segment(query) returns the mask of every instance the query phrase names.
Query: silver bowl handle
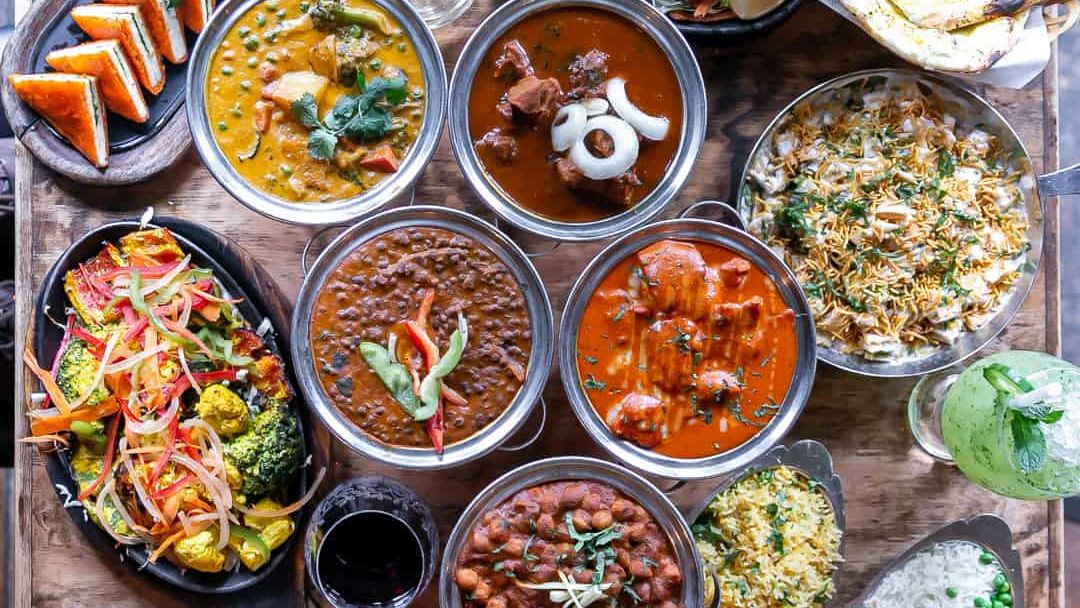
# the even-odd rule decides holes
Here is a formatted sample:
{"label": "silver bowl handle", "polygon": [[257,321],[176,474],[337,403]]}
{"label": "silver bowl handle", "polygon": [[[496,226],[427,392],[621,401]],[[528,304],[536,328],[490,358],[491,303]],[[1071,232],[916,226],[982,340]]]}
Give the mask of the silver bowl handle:
{"label": "silver bowl handle", "polygon": [[347,226],[331,225],[322,228],[313,233],[307,240],[302,251],[300,262],[301,264],[302,276],[306,276],[310,270],[308,258],[313,245],[325,234],[330,230],[347,228]]}
{"label": "silver bowl handle", "polygon": [[1080,194],[1080,163],[1045,175],[1038,176],[1037,180],[1039,189],[1039,195],[1044,198],[1073,194]]}
{"label": "silver bowl handle", "polygon": [[[680,219],[694,218],[710,220],[746,231],[746,224],[735,208],[726,202],[711,200],[706,200],[690,205],[679,214]],[[701,213],[706,211],[712,211],[709,213]]]}
{"label": "silver bowl handle", "polygon": [[547,417],[547,409],[546,402],[543,397],[540,398],[541,412],[541,420],[539,426],[533,435],[528,439],[522,443],[510,446],[500,446],[497,450],[507,452],[513,452],[522,450],[528,448],[536,442],[542,434],[546,425]]}

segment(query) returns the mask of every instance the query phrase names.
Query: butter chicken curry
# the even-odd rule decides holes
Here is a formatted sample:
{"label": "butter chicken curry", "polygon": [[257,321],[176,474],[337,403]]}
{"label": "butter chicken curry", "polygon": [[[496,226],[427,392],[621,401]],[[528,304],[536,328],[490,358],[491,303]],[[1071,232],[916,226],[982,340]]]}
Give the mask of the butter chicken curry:
{"label": "butter chicken curry", "polygon": [[683,101],[679,83],[667,55],[645,31],[619,15],[599,9],[572,7],[548,10],[529,16],[509,29],[488,51],[472,85],[469,109],[470,132],[484,170],[506,195],[530,212],[561,222],[588,222],[619,214],[641,201],[661,181],[679,143],[683,117]]}
{"label": "butter chicken curry", "polygon": [[605,277],[588,301],[577,336],[579,381],[594,408],[615,435],[669,457],[700,458],[727,451],[751,439],[780,410],[793,376],[797,346],[793,313],[771,279],[758,267],[725,247],[701,242],[665,240],[652,244],[621,262]]}

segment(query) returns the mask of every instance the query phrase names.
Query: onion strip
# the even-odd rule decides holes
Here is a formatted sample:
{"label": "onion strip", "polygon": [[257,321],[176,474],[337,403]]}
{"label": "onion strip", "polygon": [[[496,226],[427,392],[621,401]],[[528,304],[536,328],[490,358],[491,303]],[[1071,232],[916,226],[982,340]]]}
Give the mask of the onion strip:
{"label": "onion strip", "polygon": [[571,148],[585,133],[588,114],[585,105],[575,103],[563,107],[559,109],[552,124],[551,133],[552,144],[555,151],[562,152]]}
{"label": "onion strip", "polygon": [[[150,498],[147,491],[131,460],[130,455],[125,455],[122,459],[123,464],[127,472],[138,497],[143,506],[155,521],[162,521],[163,517],[160,511]],[[127,443],[126,438],[122,438],[119,447],[122,454],[126,449]]]}
{"label": "onion strip", "polygon": [[[589,119],[584,132],[577,139],[570,149],[569,157],[587,178],[598,181],[617,178],[631,169],[638,159],[639,151],[639,142],[637,132],[623,119],[608,114]],[[585,142],[587,134],[596,130],[602,131],[611,137],[613,150],[610,156],[603,158],[595,156],[588,148]]]}
{"label": "onion strip", "polygon": [[[115,495],[114,486],[115,482],[114,478],[110,477],[109,481],[98,496],[95,505],[95,515],[97,516],[99,524],[111,537],[119,543],[125,545],[133,545],[145,542],[140,538],[122,535],[115,531],[106,518],[104,508],[104,500],[108,498],[113,501],[114,506],[124,519],[126,523],[130,517],[114,497]],[[133,530],[132,524],[128,524]]]}
{"label": "onion strip", "polygon": [[144,350],[138,354],[117,363],[106,366],[104,374],[109,375],[125,371],[131,368],[137,364],[170,349],[172,345],[168,342],[163,342],[148,350]]}
{"label": "onion strip", "polygon": [[218,516],[219,536],[217,545],[218,549],[223,549],[228,544],[230,527],[228,510],[232,507],[231,490],[218,479],[210,474],[204,467],[192,459],[174,452],[171,458],[175,462],[186,467],[196,475],[207,491],[211,493],[215,509]]}
{"label": "onion strip", "polygon": [[140,435],[147,435],[159,433],[167,427],[173,417],[178,415],[180,404],[178,397],[173,397],[165,414],[158,418],[149,421],[145,421],[128,419],[126,428]]}
{"label": "onion strip", "polygon": [[202,396],[202,389],[190,370],[189,366],[187,362],[185,352],[183,348],[178,349],[178,358],[183,372],[198,395]]}
{"label": "onion strip", "polygon": [[652,116],[639,109],[630,101],[626,92],[626,80],[617,77],[609,80],[606,85],[606,96],[615,112],[633,128],[645,138],[654,141],[659,141],[665,139],[669,131],[670,121],[665,117]]}
{"label": "onion strip", "polygon": [[80,397],[70,404],[70,408],[73,410],[77,409],[86,402],[101,383],[107,368],[113,351],[119,340],[120,333],[114,333],[109,340],[102,358],[101,363],[97,370],[93,381],[84,393]]}
{"label": "onion strip", "polygon": [[240,504],[236,505],[237,510],[245,514],[253,517],[270,518],[280,517],[292,514],[300,509],[315,496],[315,494],[326,474],[326,467],[323,467],[316,476],[316,478],[309,490],[301,499],[287,506],[280,509],[270,510],[257,510],[249,509]]}

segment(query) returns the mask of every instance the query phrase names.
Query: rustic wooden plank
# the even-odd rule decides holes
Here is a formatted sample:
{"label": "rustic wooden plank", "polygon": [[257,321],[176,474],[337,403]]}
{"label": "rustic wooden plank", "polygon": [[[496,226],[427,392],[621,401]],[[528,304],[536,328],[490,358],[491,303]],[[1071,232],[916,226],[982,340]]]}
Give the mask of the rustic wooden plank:
{"label": "rustic wooden plank", "polygon": [[[839,603],[852,599],[879,568],[916,539],[950,521],[980,512],[999,513],[1011,522],[1025,565],[1027,602],[1033,608],[1064,608],[1060,577],[1061,527],[1055,504],[1024,503],[1002,499],[974,485],[953,468],[934,463],[915,446],[905,425],[905,402],[912,380],[867,380],[822,367],[810,403],[790,439],[809,437],[823,441],[833,453],[848,494],[847,560],[838,574]],[[768,35],[729,45],[696,44],[696,51],[710,89],[708,139],[688,188],[668,207],[668,217],[700,198],[729,198],[743,161],[762,128],[790,99],[819,81],[858,69],[901,65],[859,30],[812,2],[786,24]],[[25,335],[29,297],[50,264],[75,236],[109,219],[134,215],[150,203],[161,213],[197,220],[237,241],[268,268],[291,299],[302,279],[298,260],[301,247],[314,230],[274,223],[239,206],[210,178],[194,154],[188,153],[176,168],[142,186],[105,190],[81,187],[38,167],[39,181],[20,164],[19,187],[20,229],[20,335]],[[20,448],[20,523],[16,564],[26,563],[16,577],[17,607],[85,604],[184,606],[191,600],[131,574],[110,559],[93,555],[60,508],[39,462],[30,467],[29,448]],[[554,454],[601,454],[571,414],[555,372],[545,392],[552,418],[539,444],[523,453],[496,453],[477,463],[435,475],[394,471],[354,456],[339,444],[334,445],[335,478],[374,473],[394,476],[413,486],[432,507],[445,535],[471,497],[500,473],[516,465]],[[1015,348],[1056,351],[1059,346],[1058,315],[1057,212],[1047,214],[1047,258],[1030,297],[1012,325],[991,345],[991,350]],[[1014,125],[1041,169],[1056,163],[1056,71],[1021,91],[985,91]],[[468,209],[489,218],[458,172],[445,137],[434,160],[417,187],[416,201]],[[570,284],[601,244],[565,246],[536,262],[559,312]],[[481,0],[460,23],[437,32],[450,68],[469,32],[494,4],[494,0]],[[714,484],[693,484],[675,496],[681,504],[692,504]],[[438,606],[432,589],[417,604],[425,608]],[[538,249],[545,245],[523,237],[520,242]],[[206,606],[225,605],[215,600],[199,601]]]}

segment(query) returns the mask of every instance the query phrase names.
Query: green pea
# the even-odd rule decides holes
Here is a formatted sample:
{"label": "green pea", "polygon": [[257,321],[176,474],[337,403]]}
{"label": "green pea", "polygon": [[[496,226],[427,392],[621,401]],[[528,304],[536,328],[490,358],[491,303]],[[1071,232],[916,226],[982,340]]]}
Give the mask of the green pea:
{"label": "green pea", "polygon": [[222,121],[217,123],[217,127],[219,131],[226,131],[228,128],[227,124]]}
{"label": "green pea", "polygon": [[240,117],[242,116],[242,112],[238,104],[236,104],[230,109],[230,113],[235,117]]}
{"label": "green pea", "polygon": [[302,2],[299,4],[299,8],[301,12],[306,13],[308,12],[310,8],[310,4],[307,2]]}
{"label": "green pea", "polygon": [[257,38],[253,37],[250,37],[244,40],[244,47],[251,51],[255,51],[259,46],[259,42]]}
{"label": "green pea", "polygon": [[997,598],[1003,605],[1008,606],[1013,606],[1013,598],[1011,594],[1007,592],[1003,592],[998,594]]}
{"label": "green pea", "polygon": [[271,63],[277,63],[278,59],[278,57],[275,53],[272,52],[268,53],[265,60]]}
{"label": "green pea", "polygon": [[272,10],[277,10],[279,5],[277,1],[275,0],[267,0],[264,4],[269,10],[274,11]]}
{"label": "green pea", "polygon": [[266,16],[262,13],[257,13],[254,18],[256,25],[260,27],[264,27],[267,21]]}
{"label": "green pea", "polygon": [[232,67],[227,65],[223,66],[222,65],[221,72],[222,74],[227,76],[232,75],[234,71]]}
{"label": "green pea", "polygon": [[243,90],[248,91],[251,89],[252,85],[251,81],[247,80],[244,80],[240,82],[240,86]]}
{"label": "green pea", "polygon": [[983,597],[976,597],[973,603],[976,608],[991,608],[991,603]]}
{"label": "green pea", "polygon": [[985,550],[981,555],[979,559],[982,564],[987,565],[991,564],[996,560],[993,554]]}
{"label": "green pea", "polygon": [[991,603],[991,608],[1006,608],[1004,604],[999,601],[995,600]]}
{"label": "green pea", "polygon": [[292,168],[288,165],[283,164],[279,168],[282,174],[286,177],[290,177],[293,172]]}
{"label": "green pea", "polygon": [[407,51],[407,46],[405,42],[400,42],[397,46],[398,50],[403,53]]}
{"label": "green pea", "polygon": [[266,42],[270,44],[274,44],[278,37],[279,33],[276,31],[268,31],[263,37]]}
{"label": "green pea", "polygon": [[259,62],[258,61],[257,57],[251,56],[246,61],[247,66],[253,68],[257,66]]}
{"label": "green pea", "polygon": [[424,96],[424,90],[418,87],[414,88],[411,94],[413,99],[416,100],[422,99]]}
{"label": "green pea", "polygon": [[953,599],[951,598],[956,598],[958,594],[958,592],[955,588],[949,587],[945,589],[945,594],[948,598]]}
{"label": "green pea", "polygon": [[246,26],[241,26],[243,27],[238,28],[237,32],[240,38],[247,38],[251,32],[250,28]]}
{"label": "green pea", "polygon": [[1004,574],[998,573],[993,580],[993,585],[995,590],[999,592],[1002,591],[1007,590],[1008,586],[1008,581]]}
{"label": "green pea", "polygon": [[280,9],[275,13],[276,17],[280,20],[285,18],[287,15],[287,11],[284,9]]}
{"label": "green pea", "polygon": [[369,68],[373,71],[377,71],[382,68],[382,64],[381,60],[377,59],[372,59],[369,63]]}

